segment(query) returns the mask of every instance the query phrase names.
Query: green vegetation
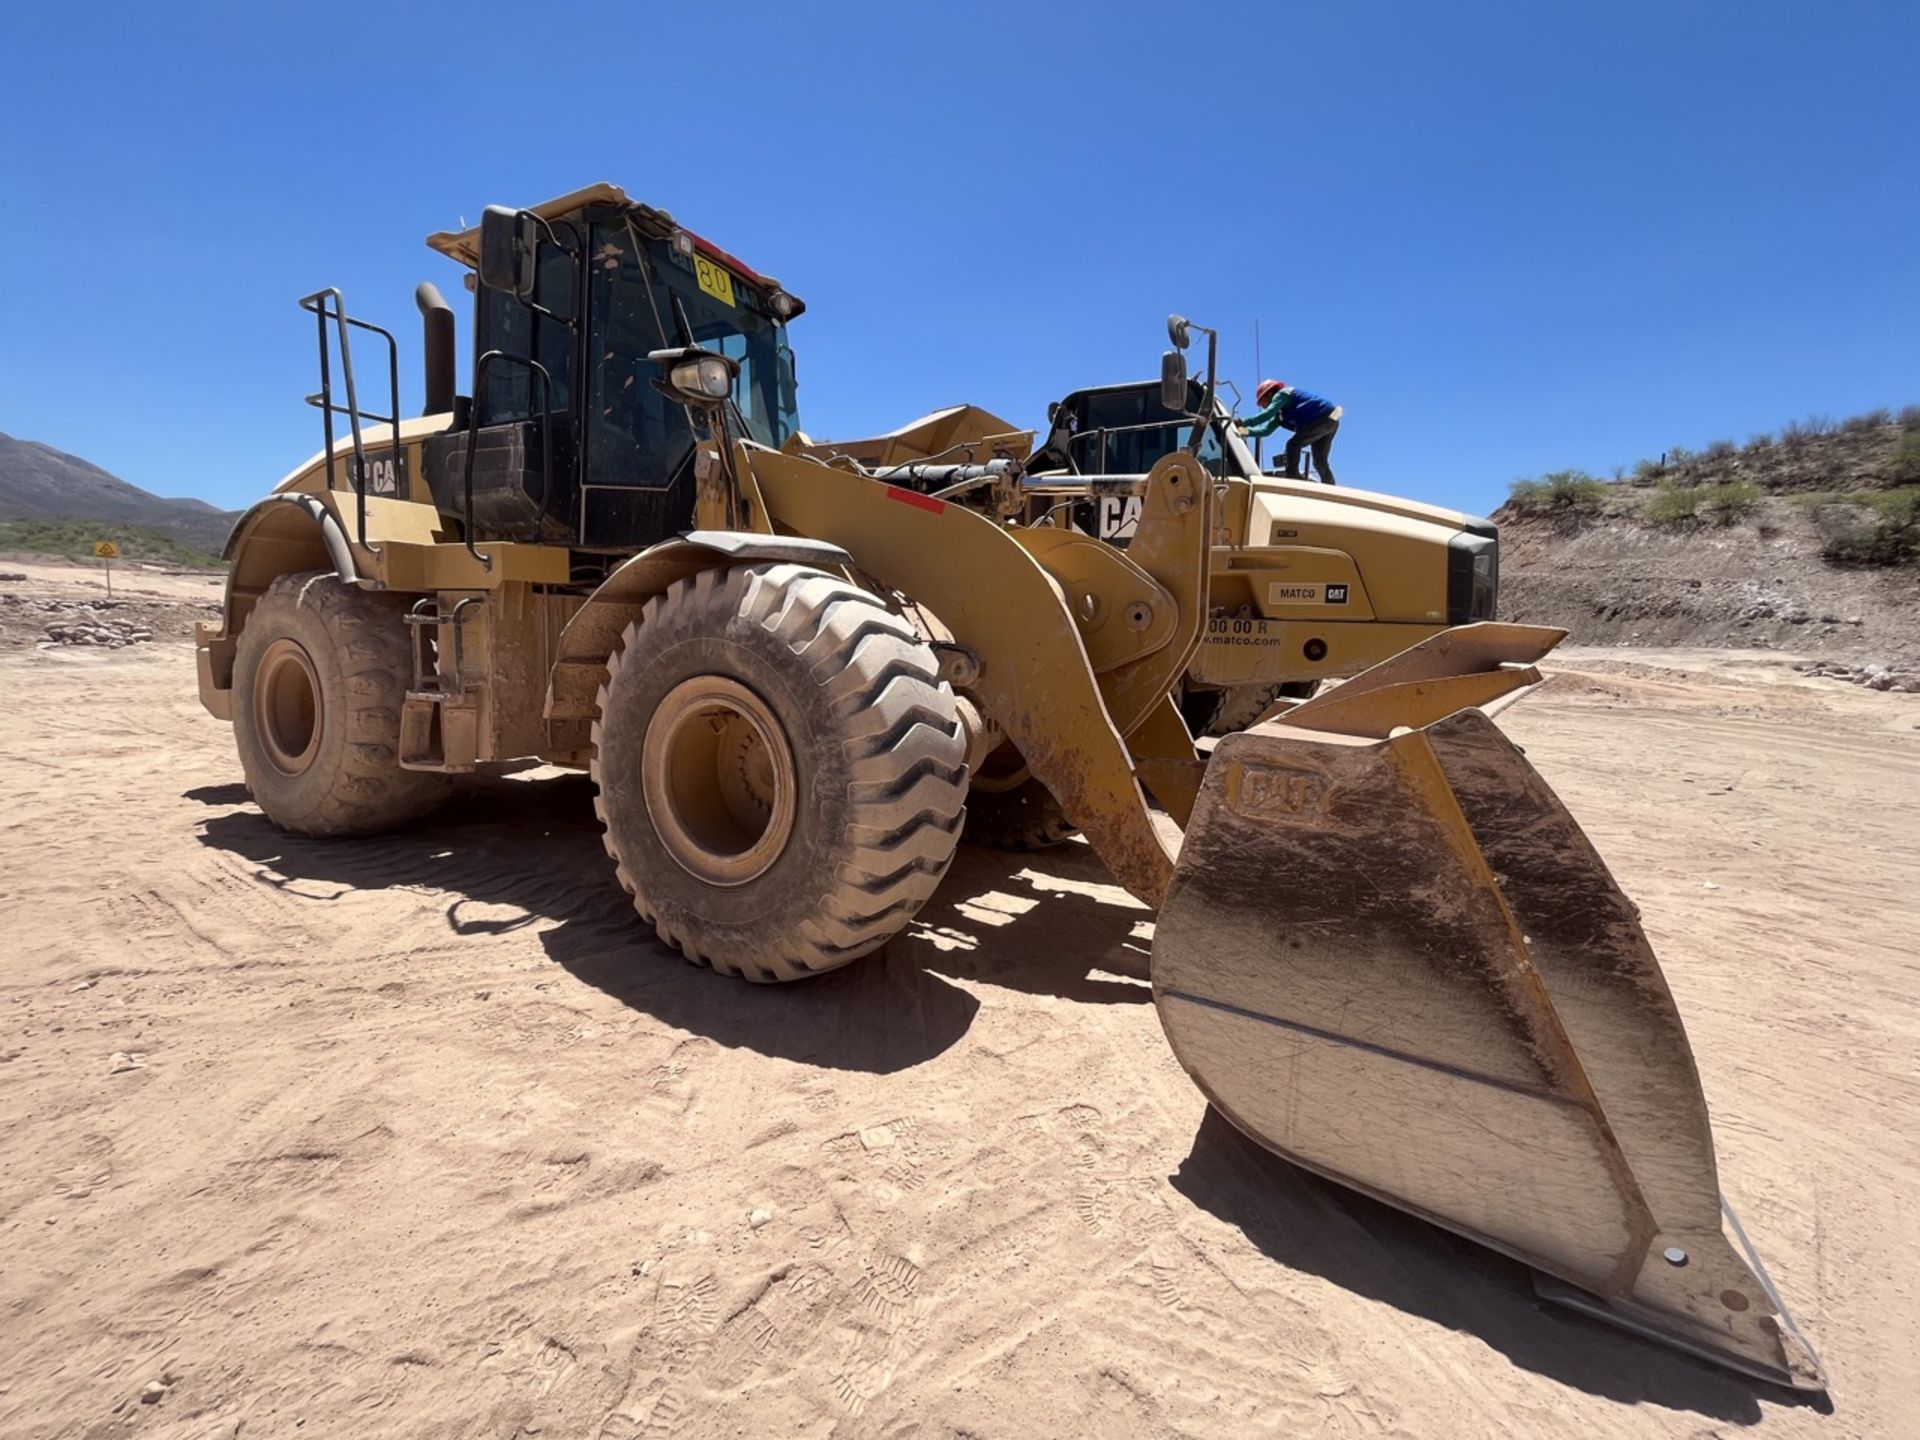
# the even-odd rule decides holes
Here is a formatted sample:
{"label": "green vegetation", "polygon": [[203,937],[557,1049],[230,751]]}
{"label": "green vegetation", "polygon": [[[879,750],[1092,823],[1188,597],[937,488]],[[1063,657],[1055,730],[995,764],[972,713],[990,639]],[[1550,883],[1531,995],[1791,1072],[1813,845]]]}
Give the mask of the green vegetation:
{"label": "green vegetation", "polygon": [[[1840,420],[1816,414],[1750,437],[1743,448],[1730,439],[1716,439],[1699,451],[1678,444],[1657,459],[1642,459],[1630,468],[1634,488],[1623,487],[1624,469],[1615,467],[1611,485],[1577,469],[1512,482],[1510,503],[1516,512],[1538,515],[1615,513],[1652,526],[1733,525],[1749,521],[1759,524],[1763,535],[1779,531],[1762,517],[1769,491],[1789,491],[1822,470],[1857,485],[1890,487],[1798,494],[1793,500],[1811,514],[1826,557],[1835,562],[1880,565],[1920,562],[1920,404],[1895,411],[1881,407]],[[1816,454],[1801,454],[1811,443],[1834,437],[1848,437]],[[1650,484],[1654,493],[1642,497],[1634,492]]]}
{"label": "green vegetation", "polygon": [[1762,492],[1751,481],[1737,480],[1705,485],[1684,485],[1663,479],[1643,512],[1643,518],[1650,524],[1668,525],[1704,517],[1722,525],[1730,525],[1753,514],[1759,507]]}
{"label": "green vegetation", "polygon": [[1823,555],[1830,560],[1845,563],[1884,565],[1920,562],[1920,486],[1911,484],[1892,489],[1810,493],[1795,497],[1795,503],[1809,510],[1821,539]]}
{"label": "green vegetation", "polygon": [[1536,479],[1515,480],[1510,487],[1510,500],[1517,509],[1528,512],[1599,512],[1610,494],[1609,485],[1581,470],[1571,469],[1551,472]]}
{"label": "green vegetation", "polygon": [[1733,524],[1753,514],[1759,507],[1761,499],[1760,488],[1751,481],[1743,479],[1718,483],[1701,487],[1701,509],[1708,513],[1717,523],[1724,525]]}
{"label": "green vegetation", "polygon": [[92,559],[95,542],[108,539],[118,546],[121,558],[196,569],[220,569],[225,562],[169,532],[151,527],[106,521],[57,519],[0,521],[0,554],[51,556],[76,559]]}
{"label": "green vegetation", "polygon": [[1890,474],[1897,484],[1908,484],[1920,482],[1920,430],[1911,430],[1902,437],[1890,467]]}
{"label": "green vegetation", "polygon": [[1643,513],[1643,518],[1649,523],[1657,525],[1670,525],[1695,518],[1701,505],[1702,488],[1676,485],[1669,480],[1661,480]]}

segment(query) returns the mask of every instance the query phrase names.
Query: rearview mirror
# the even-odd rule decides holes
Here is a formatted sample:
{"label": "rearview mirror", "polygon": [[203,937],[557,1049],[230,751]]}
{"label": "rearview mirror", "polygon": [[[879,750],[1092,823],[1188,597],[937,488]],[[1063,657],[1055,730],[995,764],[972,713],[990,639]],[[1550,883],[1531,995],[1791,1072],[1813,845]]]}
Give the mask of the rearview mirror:
{"label": "rearview mirror", "polygon": [[480,228],[478,272],[481,283],[491,289],[512,293],[523,300],[532,300],[535,291],[538,226],[533,217],[499,206],[487,206],[483,212]]}
{"label": "rearview mirror", "polygon": [[1170,340],[1176,349],[1183,351],[1188,348],[1190,341],[1189,322],[1185,317],[1175,314],[1168,317],[1167,327]]}
{"label": "rearview mirror", "polygon": [[1187,414],[1189,409],[1188,376],[1184,355],[1177,349],[1164,352],[1162,361],[1160,383],[1160,399],[1164,408],[1178,414]]}

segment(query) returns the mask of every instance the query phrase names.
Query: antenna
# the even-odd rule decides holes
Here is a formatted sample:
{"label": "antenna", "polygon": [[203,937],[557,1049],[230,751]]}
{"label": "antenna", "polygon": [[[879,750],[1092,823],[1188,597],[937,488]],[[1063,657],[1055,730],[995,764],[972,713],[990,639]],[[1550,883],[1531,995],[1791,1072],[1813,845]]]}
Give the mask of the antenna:
{"label": "antenna", "polygon": [[[1256,388],[1263,377],[1263,368],[1261,362],[1260,322],[1256,315],[1253,325],[1255,356]],[[1262,459],[1263,438],[1254,436],[1254,453],[1257,465]]]}

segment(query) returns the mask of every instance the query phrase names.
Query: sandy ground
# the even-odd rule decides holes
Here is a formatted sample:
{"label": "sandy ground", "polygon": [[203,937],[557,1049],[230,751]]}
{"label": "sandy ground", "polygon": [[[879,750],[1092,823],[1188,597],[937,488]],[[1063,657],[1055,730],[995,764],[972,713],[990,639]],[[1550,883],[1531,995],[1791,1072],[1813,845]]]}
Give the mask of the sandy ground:
{"label": "sandy ground", "polygon": [[1733,1376],[1536,1301],[1520,1266],[1289,1169],[1210,1118],[1163,1043],[1142,975],[1152,929],[1077,844],[1036,863],[969,851],[916,926],[881,956],[807,986],[755,990],[667,959],[633,923],[598,844],[583,780],[539,775],[490,782],[419,832],[350,847],[282,837],[247,804],[225,730],[196,705],[186,647],[30,652],[0,657],[0,1000],[0,1432],[8,1436],[1255,1435],[1900,1435],[1920,1412],[1919,1157],[1920,699],[1798,678],[1776,656],[1609,651],[1570,655],[1556,684],[1505,717],[1640,902],[1696,1043],[1729,1195],[1833,1377],[1830,1408]]}

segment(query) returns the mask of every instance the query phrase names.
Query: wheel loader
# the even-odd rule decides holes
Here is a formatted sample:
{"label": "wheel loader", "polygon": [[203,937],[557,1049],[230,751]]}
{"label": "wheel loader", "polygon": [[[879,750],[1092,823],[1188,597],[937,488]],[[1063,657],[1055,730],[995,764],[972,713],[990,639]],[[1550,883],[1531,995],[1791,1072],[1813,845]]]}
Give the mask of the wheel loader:
{"label": "wheel loader", "polygon": [[[1181,687],[1181,713],[1193,729],[1217,736],[1246,728],[1281,698],[1305,698],[1326,681],[1351,676],[1450,626],[1495,618],[1498,582],[1498,529],[1491,520],[1378,492],[1330,487],[1265,473],[1222,402],[1206,401],[1197,380],[1169,405],[1158,382],[1144,381],[1079,389],[1048,406],[1044,441],[977,406],[939,410],[881,436],[851,441],[789,441],[788,450],[862,468],[893,483],[927,489],[1018,523],[1070,527],[1123,548],[1131,543],[1141,510],[1145,476],[1160,457],[1193,444],[1197,415],[1212,416],[1200,431],[1195,457],[1215,477],[1217,504],[1205,632]],[[1201,328],[1174,316],[1170,327],[1182,334]]]}
{"label": "wheel loader", "polygon": [[[454,394],[452,309],[424,286],[426,414],[400,416],[397,342],[324,290],[304,299],[321,341],[322,448],[235,524],[223,620],[197,638],[201,698],[231,728],[255,803],[278,826],[343,842],[421,817],[459,774],[526,757],[591,771],[607,849],[640,917],[689,959],[750,981],[795,981],[856,961],[902,931],[938,885],[959,843],[973,765],[1010,742],[1121,885],[1158,911],[1150,979],[1160,1021],[1179,1060],[1226,1119],[1279,1156],[1522,1260],[1552,1297],[1685,1350],[1785,1385],[1822,1389],[1823,1375],[1720,1197],[1706,1104],[1675,1004],[1630,904],[1579,827],[1490,716],[1532,687],[1562,631],[1481,621],[1440,632],[1199,756],[1171,695],[1204,639],[1217,484],[1190,447],[1161,456],[1142,481],[1137,529],[1125,551],[1065,528],[1007,525],[964,505],[781,448],[796,429],[791,292],[660,211],[600,184],[529,209],[488,208],[478,227],[428,241],[471,270],[476,332],[471,397]],[[1168,395],[1185,393],[1184,359],[1172,354]]]}

